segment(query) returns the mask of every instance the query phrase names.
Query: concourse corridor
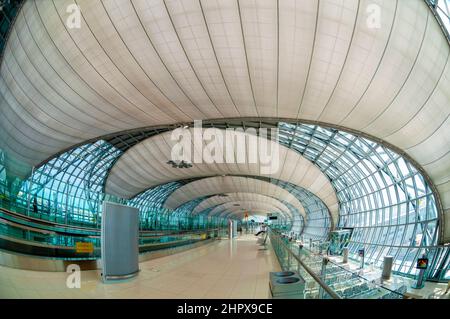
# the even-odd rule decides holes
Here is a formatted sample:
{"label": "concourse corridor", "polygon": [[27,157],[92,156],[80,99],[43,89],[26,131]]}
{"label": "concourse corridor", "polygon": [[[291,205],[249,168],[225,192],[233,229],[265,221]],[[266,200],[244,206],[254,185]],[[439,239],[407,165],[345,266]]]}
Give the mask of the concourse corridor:
{"label": "concourse corridor", "polygon": [[[0,0],[0,298],[78,299],[122,299],[118,304],[130,303],[130,299],[159,299],[139,308],[172,312],[161,299],[178,299],[171,304],[186,306],[176,314],[189,314],[190,304],[216,304],[212,299],[225,299],[243,310],[226,309],[230,314],[263,313],[259,304],[275,304],[281,299],[294,300],[292,310],[283,305],[264,312],[268,316],[288,309],[287,317],[305,310],[295,300],[377,299],[440,299],[450,299],[450,0],[10,0]],[[270,239],[263,248],[256,232]],[[314,305],[312,311],[334,309]]]}
{"label": "concourse corridor", "polygon": [[154,298],[268,298],[268,272],[281,270],[272,249],[261,250],[253,234],[241,236],[232,240],[227,239],[215,241],[209,244],[172,255],[147,261],[140,264],[140,273],[136,278],[116,284],[105,284],[101,282],[100,271],[83,271],[81,275],[81,288],[67,288],[66,281],[68,274],[59,272],[40,272],[16,269],[0,266],[0,298]]}

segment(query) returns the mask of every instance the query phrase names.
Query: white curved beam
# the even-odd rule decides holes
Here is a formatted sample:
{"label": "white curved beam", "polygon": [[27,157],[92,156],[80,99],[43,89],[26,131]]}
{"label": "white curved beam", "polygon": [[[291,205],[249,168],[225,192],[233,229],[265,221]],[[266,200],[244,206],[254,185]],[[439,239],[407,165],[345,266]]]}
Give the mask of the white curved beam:
{"label": "white curved beam", "polygon": [[[227,214],[226,217],[227,218],[233,219],[233,217],[237,216],[237,219],[243,219],[245,216],[245,212],[237,210]],[[260,209],[262,210],[256,210],[249,214],[248,218],[250,219],[254,216],[267,216],[268,212],[269,213],[271,212],[265,209]]]}
{"label": "white curved beam", "polygon": [[[127,129],[204,119],[239,117],[269,117],[319,121],[363,132],[390,143],[401,149],[423,167],[437,187],[446,215],[444,243],[450,241],[450,96],[448,92],[450,81],[449,44],[424,0],[392,1],[370,0],[336,2],[331,0],[280,1],[270,0],[234,0],[212,1],[207,0],[103,1],[78,0],[81,11],[81,28],[68,28],[66,22],[71,12],[66,10],[73,0],[44,1],[30,0],[25,2],[8,37],[0,71],[0,148],[6,151],[9,174],[23,177],[34,166],[56,153],[88,139]],[[380,9],[380,19],[368,24],[367,9],[374,5]]]}
{"label": "white curved beam", "polygon": [[206,199],[201,202],[193,209],[192,214],[194,215],[199,213],[211,207],[221,205],[229,202],[248,201],[264,203],[270,203],[276,205],[285,210],[290,210],[280,200],[275,198],[264,195],[253,193],[228,193],[223,195],[227,196],[218,196],[220,195],[210,197]]}
{"label": "white curved beam", "polygon": [[[325,174],[316,166],[297,152],[273,141],[260,137],[252,136],[247,133],[236,131],[227,132],[220,129],[209,129],[210,132],[222,137],[223,163],[214,162],[210,164],[205,162],[199,163],[194,162],[195,154],[204,154],[199,146],[206,150],[208,143],[203,141],[196,145],[194,140],[195,128],[185,129],[186,137],[191,136],[188,146],[192,150],[191,157],[192,168],[174,168],[166,162],[173,159],[172,151],[177,147],[178,141],[172,139],[172,131],[160,134],[147,139],[135,145],[122,155],[111,170],[106,183],[106,192],[122,197],[128,198],[153,186],[173,181],[195,177],[205,177],[217,175],[242,175],[271,177],[297,185],[310,191],[318,196],[325,204],[331,212],[337,216],[338,212],[338,203],[334,188]],[[269,144],[268,150],[275,150],[267,155],[267,159],[259,157],[264,154],[257,148],[252,148],[263,144]],[[240,163],[237,153],[244,151],[246,155],[244,163]],[[225,140],[231,141],[231,147],[227,149]],[[224,162],[230,154],[232,162]],[[255,158],[251,159],[251,154],[256,154]]]}
{"label": "white curved beam", "polygon": [[[293,215],[286,206],[284,208],[270,203],[264,203],[249,201],[238,201],[236,202],[230,202],[219,205],[212,209],[208,214],[211,215],[217,215],[222,216],[228,212],[232,211],[241,210],[249,212],[256,210],[266,209],[269,212],[276,212],[281,214],[291,219],[293,218]],[[239,204],[239,207],[235,206],[235,204]]]}
{"label": "white curved beam", "polygon": [[206,178],[189,183],[179,188],[170,195],[164,204],[164,207],[170,209],[174,209],[187,202],[203,196],[214,195],[228,193],[255,193],[266,196],[279,199],[290,204],[299,211],[302,216],[306,218],[305,212],[303,207],[298,199],[286,190],[277,185],[264,181],[248,177],[227,176],[214,177]]}

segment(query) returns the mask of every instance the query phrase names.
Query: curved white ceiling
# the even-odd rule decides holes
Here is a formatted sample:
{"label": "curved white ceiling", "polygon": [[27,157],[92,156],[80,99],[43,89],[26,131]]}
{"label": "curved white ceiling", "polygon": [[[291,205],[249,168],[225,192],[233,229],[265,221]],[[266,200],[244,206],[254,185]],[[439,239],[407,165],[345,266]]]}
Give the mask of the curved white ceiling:
{"label": "curved white ceiling", "polygon": [[[259,137],[249,138],[251,134],[235,131],[227,132],[229,137],[234,141],[229,150],[231,154],[232,163],[198,163],[192,162],[192,168],[174,168],[166,162],[172,159],[172,152],[177,141],[171,139],[172,131],[149,138],[137,144],[125,152],[112,168],[107,179],[105,192],[125,198],[129,198],[153,186],[173,181],[196,177],[207,177],[217,175],[245,175],[270,177],[292,183],[310,191],[320,198],[333,213],[338,211],[338,201],[333,187],[326,175],[316,166],[297,152],[281,145],[278,146],[278,151],[272,148],[278,143]],[[258,156],[253,164],[249,158],[255,144],[260,145],[265,142],[270,143],[270,148],[275,152],[269,153],[268,160],[262,161]],[[202,154],[201,147],[205,148],[208,143],[204,141],[195,145],[193,140],[188,143],[192,148],[191,161],[195,153]],[[210,128],[210,132],[226,138],[225,130]],[[246,153],[245,163],[238,163],[237,153],[242,151]],[[264,164],[269,162],[273,165],[274,171],[264,171]],[[194,128],[184,130],[194,136]],[[242,138],[241,150],[237,144],[238,138]],[[228,156],[225,148],[223,148],[223,160]]]}
{"label": "curved white ceiling", "polygon": [[[253,193],[244,193],[231,193],[223,194],[224,196],[213,196],[208,198],[204,200],[195,207],[192,211],[193,215],[200,213],[206,209],[224,204],[230,202],[252,202],[269,203],[275,206],[284,211],[290,211],[289,208],[278,199],[264,195]],[[298,213],[302,214],[301,212]]]}
{"label": "curved white ceiling", "polygon": [[[449,44],[423,0],[341,0],[282,0],[165,0],[100,1],[82,0],[27,0],[10,33],[0,71],[0,147],[8,152],[8,165],[15,161],[26,163],[29,169],[57,152],[90,138],[131,128],[189,121],[196,119],[239,117],[279,117],[320,121],[364,132],[391,143],[407,153],[425,169],[439,190],[446,213],[450,216],[450,85]],[[68,28],[65,22],[71,13],[67,11],[67,6],[75,3],[81,7],[81,28]],[[369,6],[374,4],[380,7],[379,25],[371,23]],[[450,223],[446,223],[446,237],[450,240]],[[24,173],[25,167],[14,173]]]}
{"label": "curved white ceiling", "polygon": [[[256,210],[251,213],[248,218],[249,220],[254,219],[256,219],[260,221],[258,222],[263,222],[266,218],[267,214],[267,210],[265,209],[261,210]],[[227,218],[236,219],[242,219],[245,217],[245,213],[247,212],[238,210],[232,212],[227,215]]]}
{"label": "curved white ceiling", "polygon": [[[220,205],[212,209],[207,215],[216,215],[224,217],[224,216],[233,212],[239,211],[246,212],[261,211],[265,211],[268,213],[279,213],[284,217],[292,220],[293,216],[289,209],[283,204],[284,208],[279,205],[266,202],[244,201],[236,201],[232,202],[228,202]],[[237,204],[239,205],[238,207],[234,206]]]}
{"label": "curved white ceiling", "polygon": [[[244,219],[247,211],[243,209],[233,208],[231,208],[231,209],[227,211],[217,215],[223,218],[231,218]],[[257,215],[260,216],[265,216],[269,213],[282,214],[279,212],[274,211],[272,207],[268,206],[261,204],[263,205],[257,206],[255,206],[251,213],[251,214],[248,215],[251,220],[251,216]],[[288,223],[292,223],[292,219],[288,217],[281,215],[280,219],[283,218]]]}
{"label": "curved white ceiling", "polygon": [[[228,176],[215,176],[191,182],[177,189],[169,196],[164,204],[164,207],[170,209],[175,209],[184,203],[203,196],[232,193],[254,193],[281,200],[290,204],[299,211],[301,215],[305,218],[305,212],[303,207],[298,199],[286,190],[274,184],[261,180],[248,177]],[[337,212],[335,216],[337,217]]]}
{"label": "curved white ceiling", "polygon": [[[207,209],[215,206],[218,207],[223,204],[226,204],[230,202],[249,202],[266,203],[273,206],[284,212],[292,212],[281,200],[269,196],[253,193],[247,193],[242,192],[238,193],[234,193],[220,194],[228,196],[213,196],[205,199],[193,209],[192,214],[197,214]],[[299,230],[303,227],[303,218],[300,216],[305,216],[305,212],[302,205],[299,212],[294,211],[293,214],[289,213],[289,218],[292,222],[293,229],[296,228]],[[263,215],[267,215],[267,210],[259,210],[252,206],[252,210],[242,209],[243,206],[239,207],[232,207],[233,214],[238,214],[241,218],[245,212],[249,212],[249,218],[262,213]],[[273,208],[272,211],[276,211]]]}

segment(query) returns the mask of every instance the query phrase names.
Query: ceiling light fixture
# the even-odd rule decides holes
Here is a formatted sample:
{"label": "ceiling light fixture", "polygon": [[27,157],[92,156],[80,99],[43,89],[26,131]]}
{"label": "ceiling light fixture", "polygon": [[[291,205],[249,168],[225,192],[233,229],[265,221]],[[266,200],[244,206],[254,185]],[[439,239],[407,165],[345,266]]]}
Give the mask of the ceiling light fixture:
{"label": "ceiling light fixture", "polygon": [[166,162],[167,164],[172,165],[172,168],[191,168],[192,166],[192,164],[183,160],[181,161],[176,161],[170,160]]}

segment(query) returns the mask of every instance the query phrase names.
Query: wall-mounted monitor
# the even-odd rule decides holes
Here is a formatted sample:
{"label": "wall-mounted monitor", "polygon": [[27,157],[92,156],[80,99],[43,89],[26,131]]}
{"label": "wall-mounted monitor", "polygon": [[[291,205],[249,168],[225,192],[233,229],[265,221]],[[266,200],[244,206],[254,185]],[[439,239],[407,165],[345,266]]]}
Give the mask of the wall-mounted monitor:
{"label": "wall-mounted monitor", "polygon": [[365,252],[364,249],[359,249],[358,252],[359,257],[364,257]]}
{"label": "wall-mounted monitor", "polygon": [[429,262],[428,258],[419,258],[417,261],[416,268],[419,269],[427,269],[428,267],[428,262]]}

